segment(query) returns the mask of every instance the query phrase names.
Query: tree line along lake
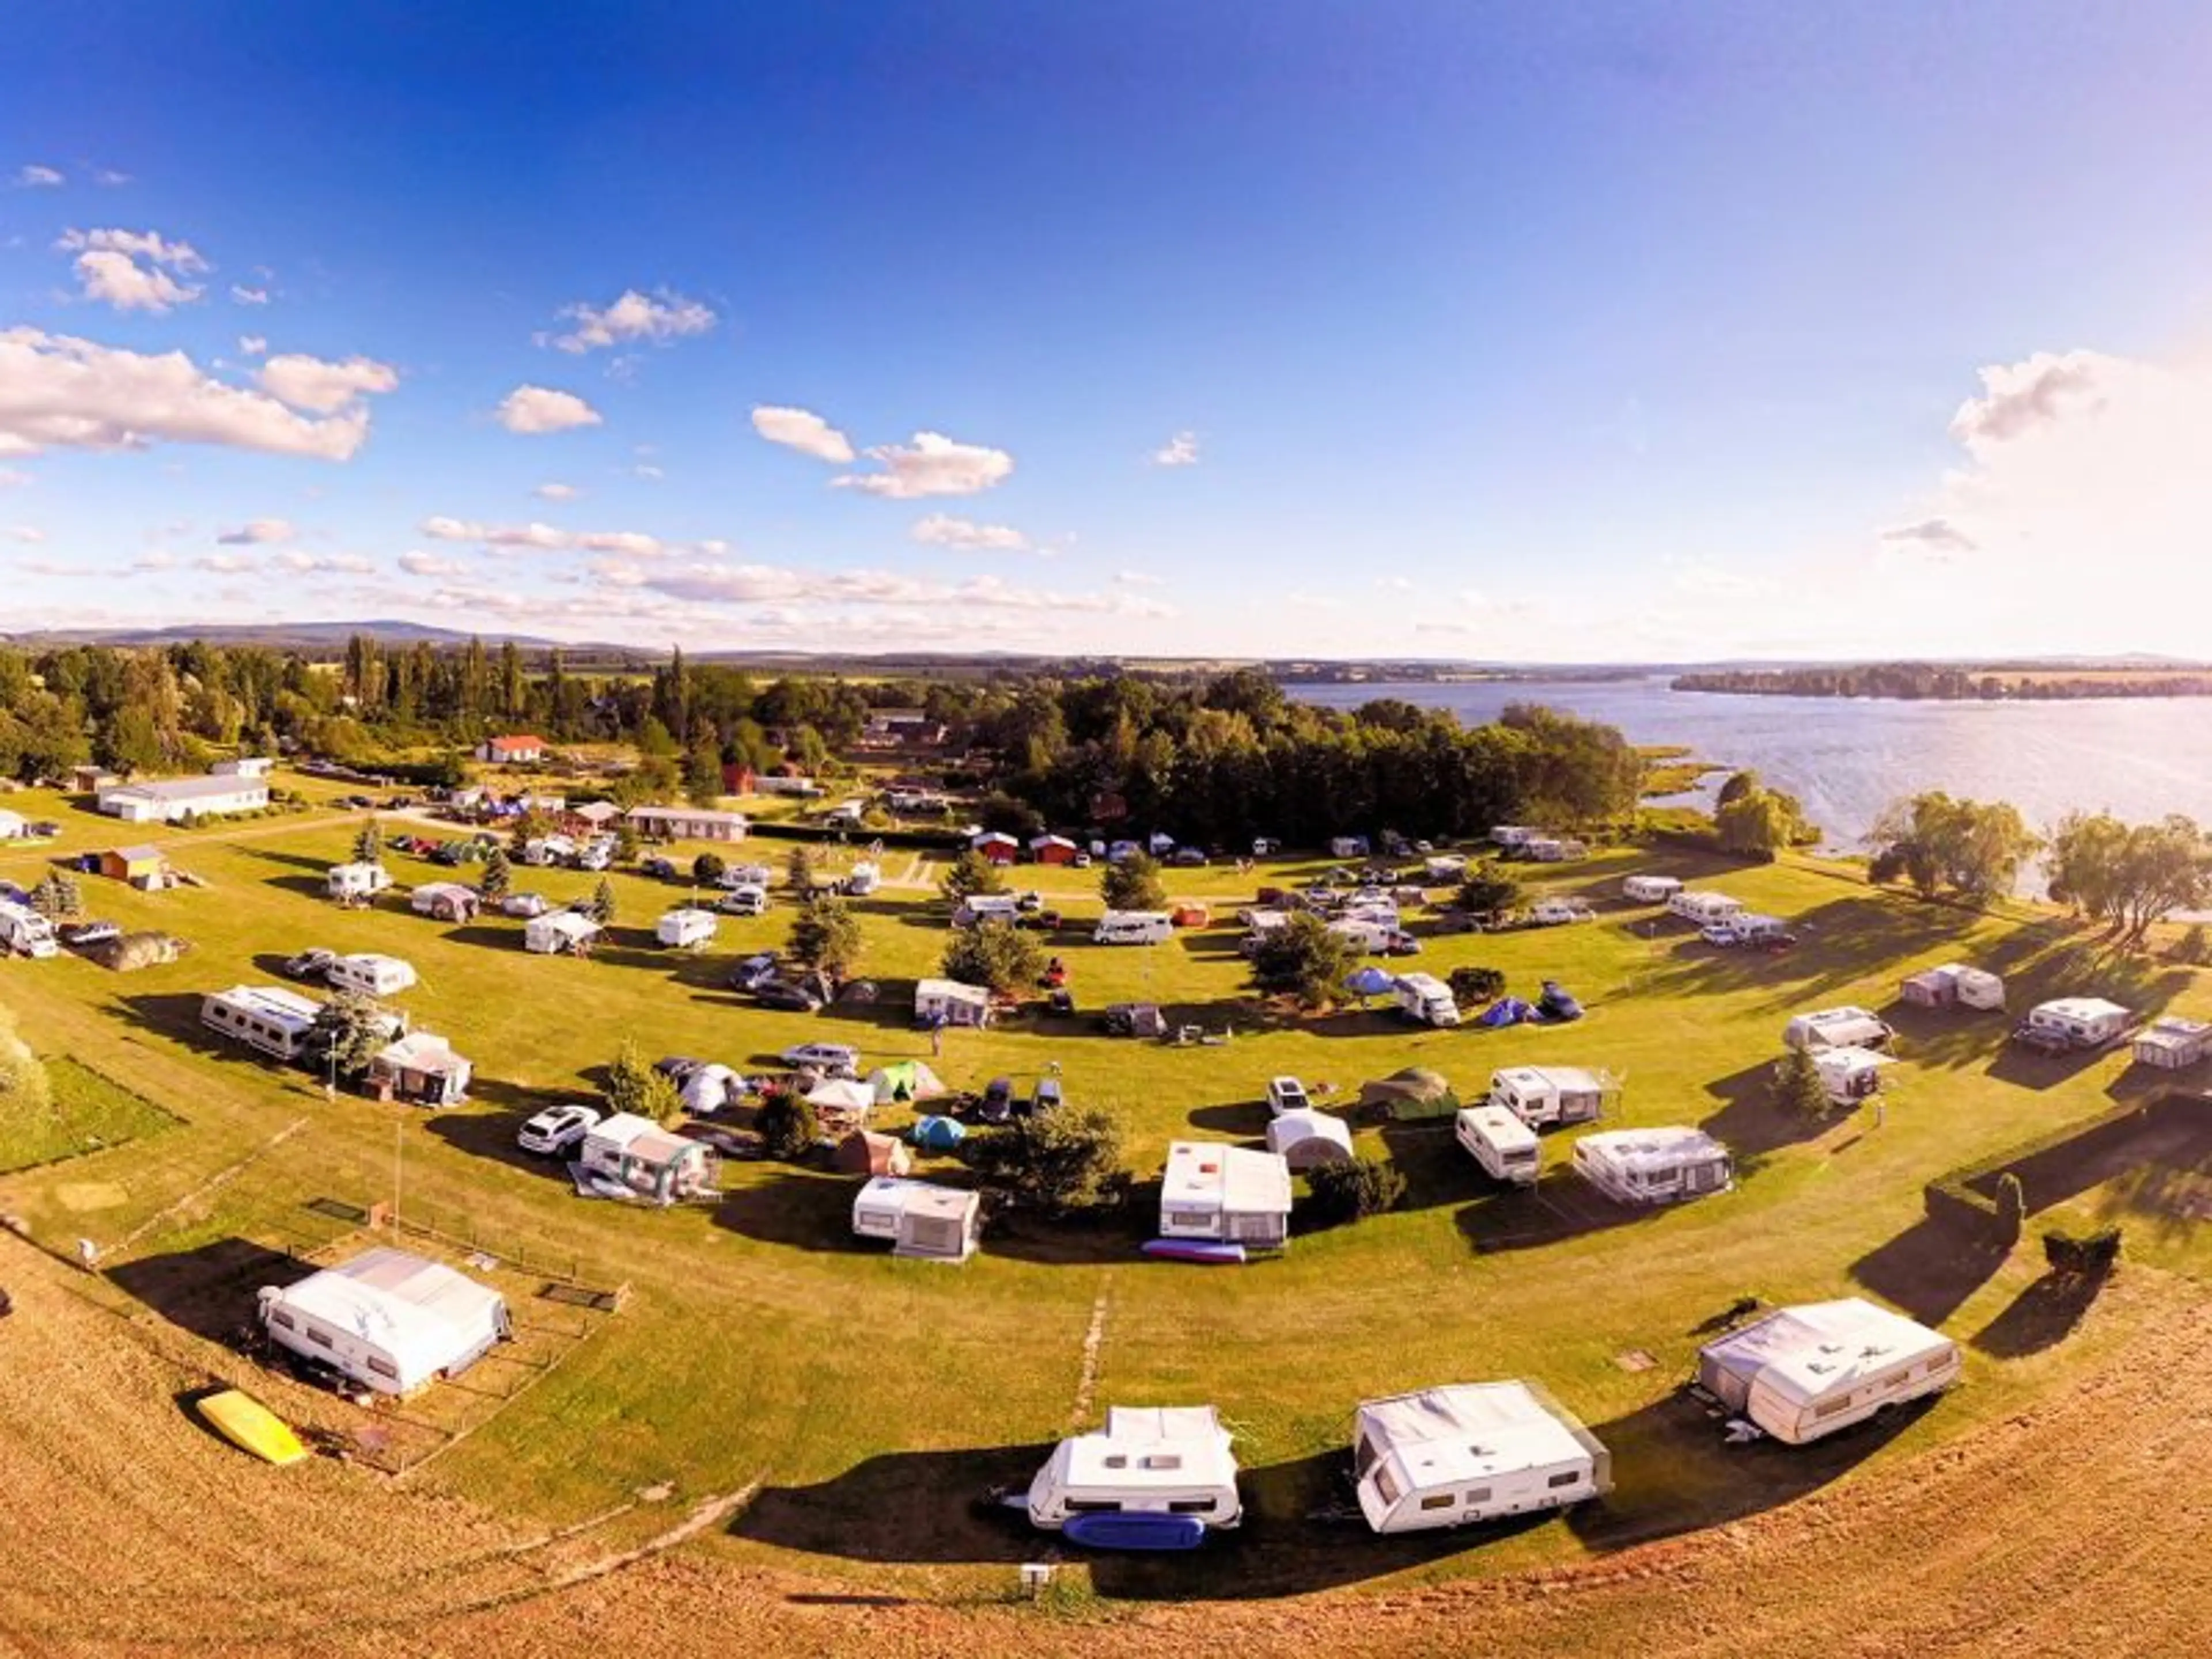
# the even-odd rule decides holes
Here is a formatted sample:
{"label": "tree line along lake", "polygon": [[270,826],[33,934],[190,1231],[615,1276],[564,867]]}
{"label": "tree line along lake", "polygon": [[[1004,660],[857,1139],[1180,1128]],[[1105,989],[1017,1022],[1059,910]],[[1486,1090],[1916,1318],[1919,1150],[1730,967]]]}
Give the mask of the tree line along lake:
{"label": "tree line along lake", "polygon": [[[1319,705],[1348,709],[1382,696],[1452,711],[1466,724],[1489,722],[1513,702],[1539,703],[1614,726],[1638,745],[1680,745],[1715,769],[1754,769],[1769,784],[1796,794],[1830,848],[1853,852],[1876,817],[1890,802],[1926,789],[2012,803],[2041,832],[2070,810],[2107,811],[2131,823],[2180,812],[2212,824],[2212,703],[2192,697],[2090,699],[2061,702],[1929,702],[1717,693],[1674,690],[1666,674],[1602,681],[1382,682],[1288,685],[1290,696]],[[1724,774],[1714,773],[1696,793],[1708,799]]]}

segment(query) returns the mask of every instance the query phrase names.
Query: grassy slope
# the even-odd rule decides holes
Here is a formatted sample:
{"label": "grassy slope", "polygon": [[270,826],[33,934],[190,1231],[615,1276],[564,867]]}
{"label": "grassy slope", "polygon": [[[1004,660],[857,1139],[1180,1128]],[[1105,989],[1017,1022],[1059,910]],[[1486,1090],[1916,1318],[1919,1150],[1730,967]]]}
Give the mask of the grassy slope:
{"label": "grassy slope", "polygon": [[[95,884],[100,914],[185,933],[198,947],[185,963],[118,978],[74,959],[0,967],[0,988],[38,1047],[85,1056],[186,1116],[189,1129],[0,1188],[43,1238],[117,1240],[301,1116],[310,1127],[136,1247],[165,1253],[295,1230],[306,1199],[387,1194],[397,1125],[410,1209],[440,1212],[505,1249],[526,1241],[635,1286],[634,1304],[609,1331],[444,1464],[434,1479],[506,1508],[574,1516],[665,1475],[695,1492],[769,1481],[738,1546],[826,1549],[867,1560],[867,1583],[956,1595],[993,1583],[1034,1544],[966,1521],[959,1500],[986,1479],[1028,1473],[1027,1446],[1064,1432],[1080,1383],[1084,1335],[1103,1298],[1097,1401],[1212,1399],[1241,1427],[1260,1525],[1235,1567],[1101,1569],[1103,1588],[1132,1595],[1261,1589],[1528,1565],[1767,1506],[1881,1449],[1863,1441],[1835,1460],[1741,1459],[1661,1403],[1691,1359],[1696,1322],[1746,1290],[1780,1300],[1873,1289],[1942,1312],[1960,1335],[1981,1330],[2034,1275],[2027,1261],[1962,1277],[1915,1230],[1922,1181],[1969,1158],[2104,1108],[2123,1061],[2034,1069],[2001,1055],[1997,1018],[1964,1016],[1913,1026],[1881,1127],[1862,1118],[1802,1139],[1756,1103],[1757,1083],[1790,1012],[1846,999],[1882,1006],[1899,971],[1958,956],[2020,971],[2066,935],[2054,927],[1905,903],[1805,862],[1727,874],[1723,884],[1757,908],[1797,918],[1808,943],[1790,957],[1730,957],[1644,932],[1646,913],[1614,910],[1588,927],[1432,941],[1422,967],[1492,962],[1525,994],[1559,976],[1593,1009],[1579,1028],[1416,1034],[1378,1013],[1271,1031],[1250,1025],[1228,927],[1149,951],[1064,945],[1085,1006],[1146,995],[1238,1036],[1226,1047],[1181,1049],[1097,1038],[1086,1026],[951,1035],[938,1067],[957,1085],[1061,1060],[1071,1093],[1121,1112],[1142,1166],[1176,1134],[1256,1135],[1263,1079],[1285,1070],[1344,1087],[1419,1060],[1474,1090],[1495,1065],[1532,1059],[1605,1064],[1627,1078],[1626,1122],[1707,1122],[1745,1157],[1740,1190],[1687,1209],[1577,1232],[1560,1218],[1589,1215],[1553,1175],[1537,1198],[1492,1195],[1437,1131],[1359,1131],[1364,1146],[1401,1153],[1415,1176],[1414,1206],[1352,1231],[1299,1239],[1284,1261],[1229,1273],[1136,1263],[1125,1238],[1013,1241],[957,1271],[888,1261],[844,1239],[849,1182],[732,1165],[720,1212],[651,1213],[584,1203],[508,1148],[518,1116],[586,1081],[628,1033],[647,1049],[744,1061],[806,1036],[851,1036],[875,1060],[927,1051],[906,1028],[896,981],[933,968],[943,932],[916,892],[890,890],[866,907],[871,961],[891,999],[880,1020],[762,1014],[718,988],[730,956],[781,941],[787,917],[727,923],[710,957],[673,958],[639,942],[672,892],[623,875],[617,942],[592,962],[543,961],[520,952],[519,922],[450,929],[387,905],[341,914],[315,896],[351,830],[329,822],[192,852],[210,890],[143,896]],[[1540,1377],[1614,1446],[1623,1490],[1601,1516],[1516,1533],[1474,1553],[1397,1552],[1268,1523],[1306,1507],[1358,1397],[1432,1381],[1505,1375]],[[266,977],[270,957],[311,944],[395,951],[423,974],[406,1006],[478,1061],[479,1103],[431,1120],[350,1099],[326,1106],[312,1081],[204,1044],[194,1022],[202,990]],[[2008,1410],[2063,1365],[2063,1354],[1971,1363],[1972,1386],[1902,1432],[1922,1443]],[[1559,877],[1564,888],[1608,894],[1630,868],[1701,874],[1694,858],[1613,854]],[[1251,884],[1221,870],[1176,873],[1177,892],[1230,900]],[[2142,1006],[2205,1002],[2179,973],[2140,988]],[[595,877],[519,871],[519,883],[567,898]],[[1050,888],[1095,915],[1087,874],[1066,872]],[[1632,1348],[1656,1357],[1648,1371],[1616,1363]],[[433,873],[395,860],[403,883]]]}

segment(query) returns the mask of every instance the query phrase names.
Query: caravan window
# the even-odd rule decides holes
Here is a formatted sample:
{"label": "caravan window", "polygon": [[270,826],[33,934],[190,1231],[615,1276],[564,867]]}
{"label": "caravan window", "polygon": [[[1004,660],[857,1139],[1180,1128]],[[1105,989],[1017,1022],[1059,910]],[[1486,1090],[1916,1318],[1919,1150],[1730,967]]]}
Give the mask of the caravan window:
{"label": "caravan window", "polygon": [[1172,1514],[1211,1514],[1216,1507],[1215,1499],[1209,1498],[1170,1500],[1168,1511]]}
{"label": "caravan window", "polygon": [[1837,1415],[1850,1408],[1854,1402],[1852,1397],[1847,1395],[1818,1404],[1814,1410],[1814,1416],[1817,1419],[1825,1419]]}
{"label": "caravan window", "polygon": [[1569,1487],[1577,1484],[1582,1478],[1578,1471],[1569,1471],[1552,1475],[1547,1480],[1547,1487],[1553,1489]]}
{"label": "caravan window", "polygon": [[1492,1497],[1492,1489],[1488,1487],[1471,1489],[1464,1496],[1464,1501],[1470,1506],[1485,1504],[1490,1502]]}
{"label": "caravan window", "polygon": [[1120,1500],[1068,1498],[1065,1505],[1069,1513],[1091,1513],[1118,1512],[1123,1508]]}
{"label": "caravan window", "polygon": [[1375,1477],[1376,1490],[1386,1505],[1394,1505],[1402,1495],[1402,1491],[1393,1479],[1389,1470],[1386,1466],[1376,1468]]}
{"label": "caravan window", "polygon": [[1379,1459],[1380,1455],[1370,1437],[1363,1434],[1355,1450],[1355,1480],[1363,1480]]}
{"label": "caravan window", "polygon": [[325,1347],[334,1346],[334,1339],[328,1332],[315,1325],[309,1325],[305,1328],[305,1334],[310,1340]]}
{"label": "caravan window", "polygon": [[1180,1454],[1158,1453],[1146,1455],[1140,1460],[1140,1467],[1146,1469],[1158,1470],[1174,1470],[1182,1468],[1182,1460]]}
{"label": "caravan window", "polygon": [[1422,1497],[1419,1507],[1425,1511],[1440,1510],[1451,1508],[1455,1501],[1454,1496],[1449,1492]]}
{"label": "caravan window", "polygon": [[270,1319],[272,1322],[284,1328],[290,1329],[297,1328],[291,1315],[281,1309],[271,1308]]}
{"label": "caravan window", "polygon": [[366,1363],[368,1370],[376,1374],[396,1381],[399,1376],[396,1365],[379,1356],[372,1354],[367,1358]]}

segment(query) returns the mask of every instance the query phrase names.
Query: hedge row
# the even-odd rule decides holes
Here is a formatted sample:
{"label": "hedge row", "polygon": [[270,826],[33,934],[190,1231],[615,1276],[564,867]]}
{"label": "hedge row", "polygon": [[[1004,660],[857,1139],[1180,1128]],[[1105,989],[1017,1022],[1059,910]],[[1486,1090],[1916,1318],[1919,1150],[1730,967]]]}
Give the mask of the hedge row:
{"label": "hedge row", "polygon": [[2026,1213],[2033,1213],[2061,1195],[2042,1183],[2070,1174],[2085,1160],[2124,1143],[2174,1112],[2199,1115],[2212,1108],[2212,1097],[2177,1090],[2162,1094],[2142,1105],[2121,1105],[2089,1121],[2063,1127],[1937,1177],[1923,1188],[1923,1205],[1928,1218],[1979,1236],[2008,1242],[2011,1234],[2000,1200],[2000,1186],[2007,1174],[2019,1180]]}

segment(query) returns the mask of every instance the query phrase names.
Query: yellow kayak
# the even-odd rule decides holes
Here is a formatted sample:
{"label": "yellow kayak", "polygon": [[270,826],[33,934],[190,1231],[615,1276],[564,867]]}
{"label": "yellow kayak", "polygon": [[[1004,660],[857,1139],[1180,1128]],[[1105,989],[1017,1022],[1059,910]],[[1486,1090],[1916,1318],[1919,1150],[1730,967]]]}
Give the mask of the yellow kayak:
{"label": "yellow kayak", "polygon": [[277,1466],[288,1465],[305,1459],[310,1455],[291,1428],[258,1401],[237,1389],[225,1389],[197,1401],[198,1413],[218,1433],[240,1449]]}

